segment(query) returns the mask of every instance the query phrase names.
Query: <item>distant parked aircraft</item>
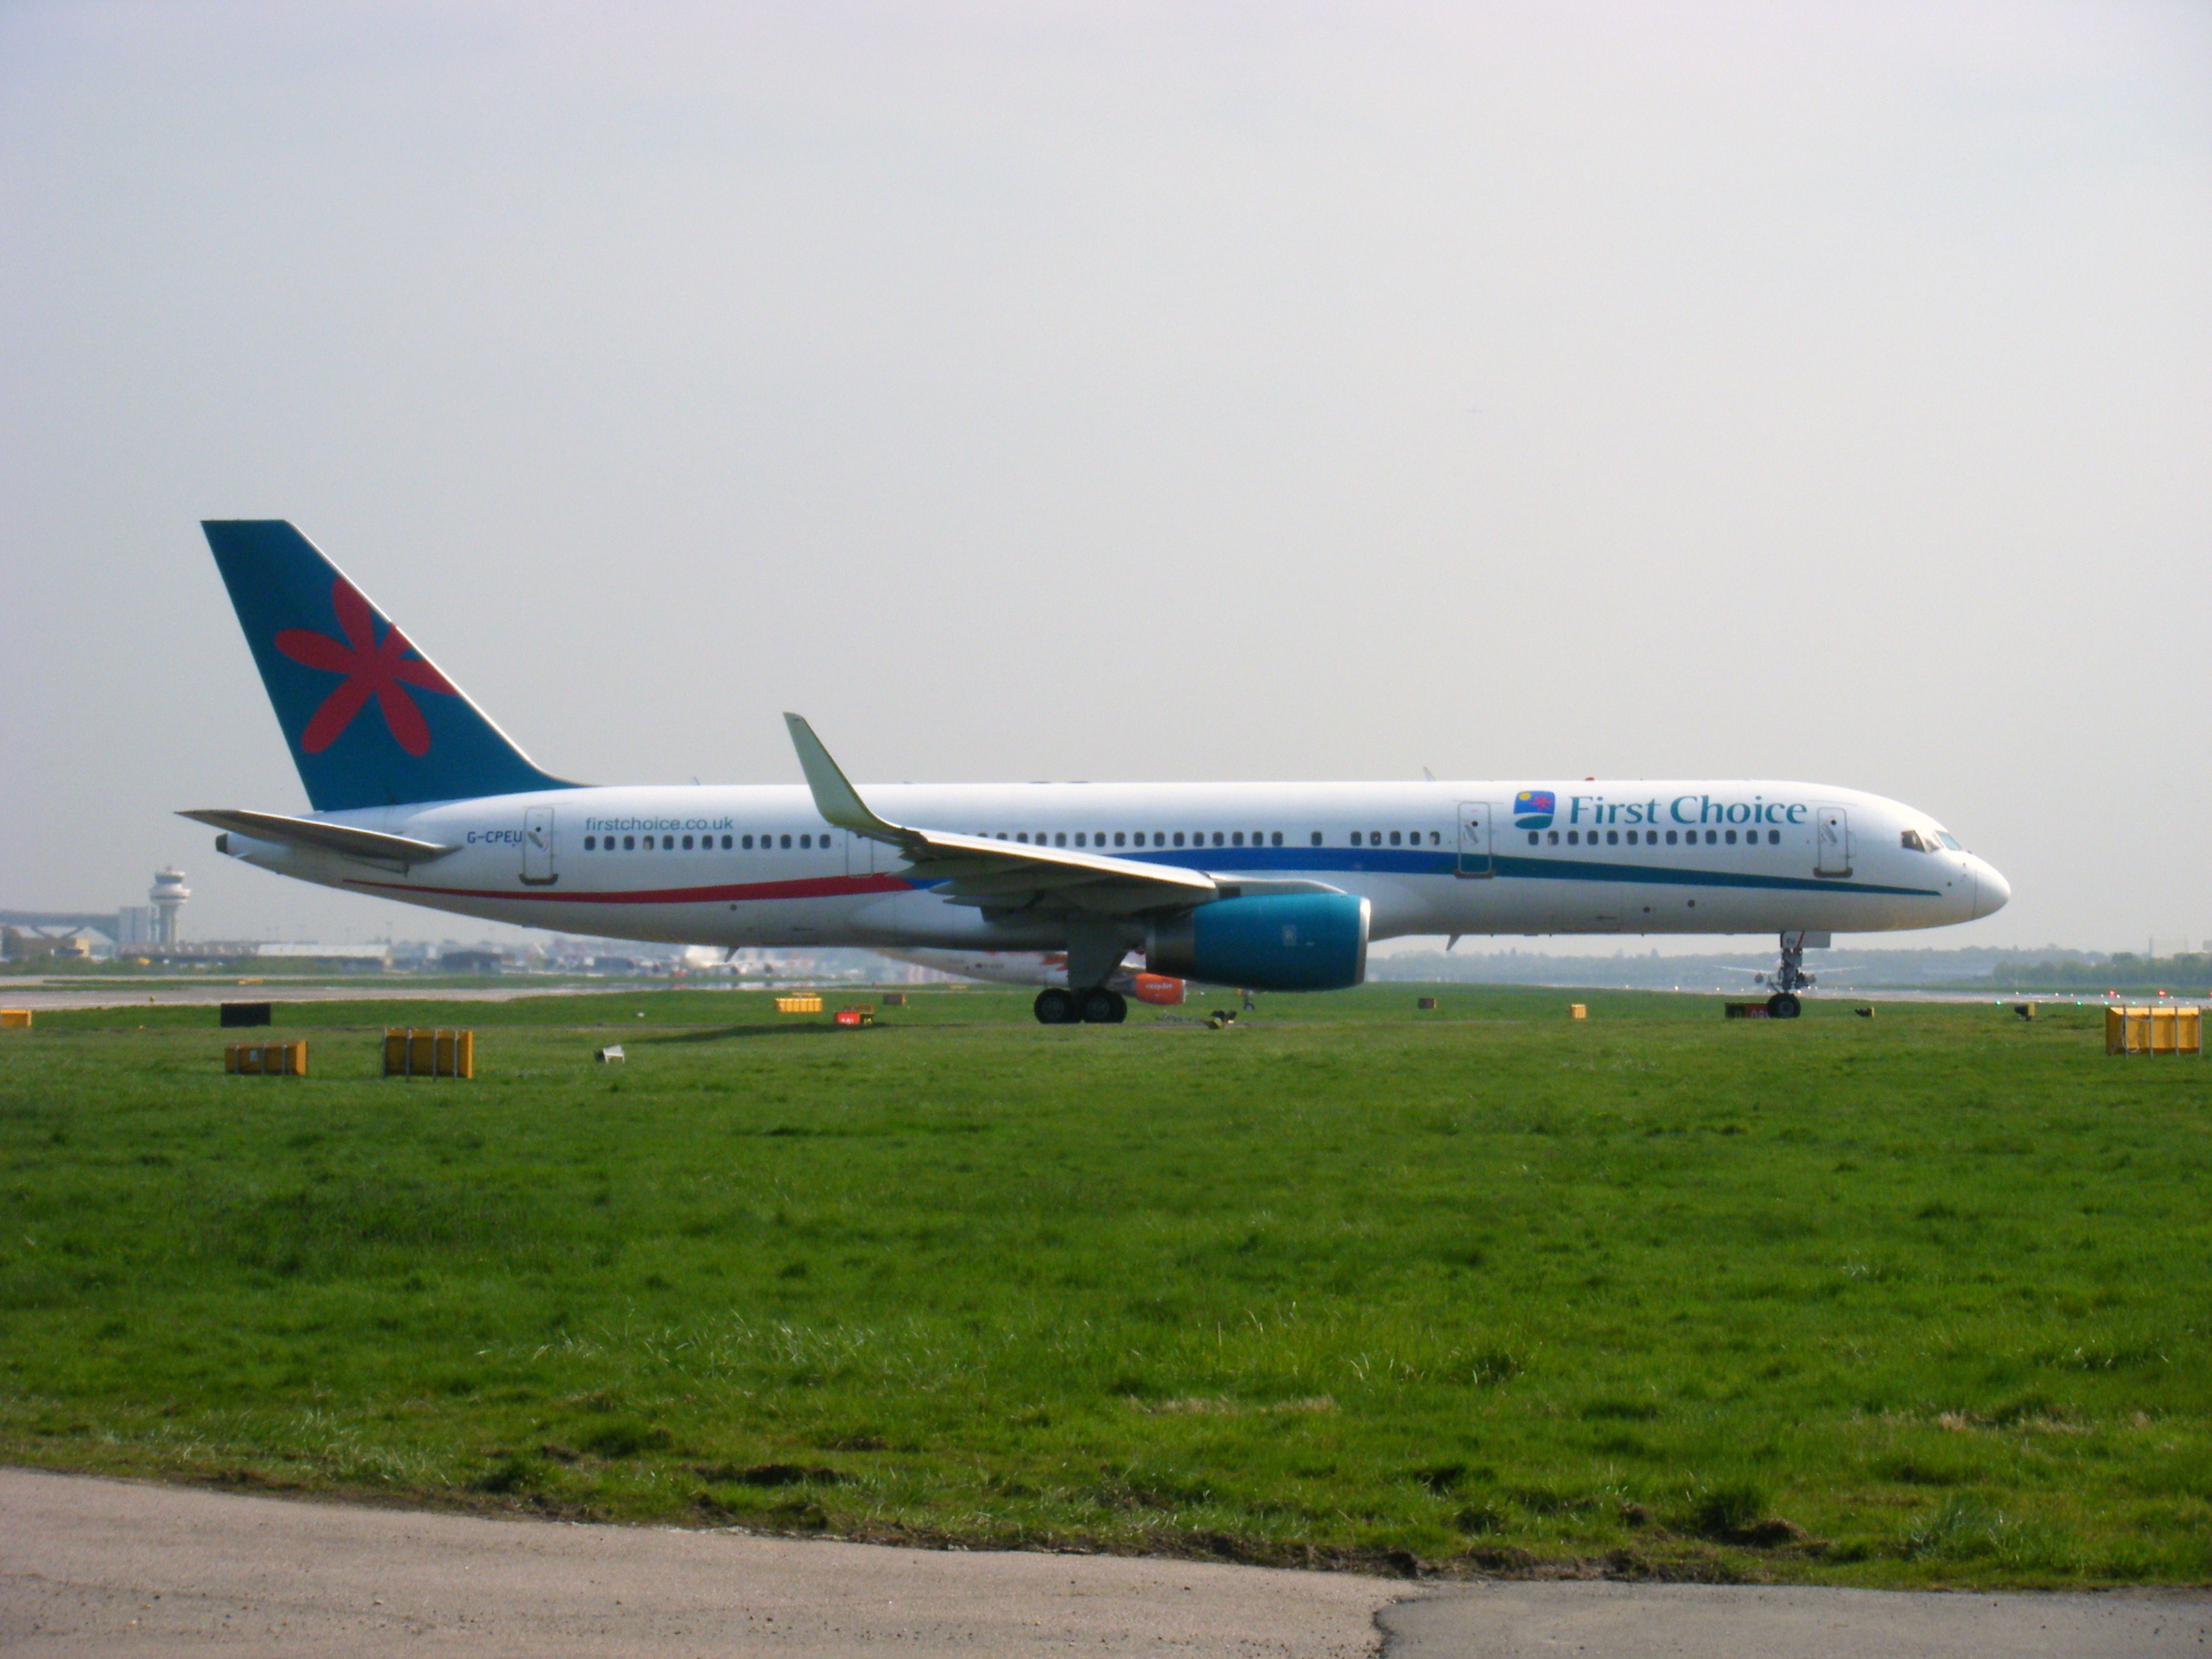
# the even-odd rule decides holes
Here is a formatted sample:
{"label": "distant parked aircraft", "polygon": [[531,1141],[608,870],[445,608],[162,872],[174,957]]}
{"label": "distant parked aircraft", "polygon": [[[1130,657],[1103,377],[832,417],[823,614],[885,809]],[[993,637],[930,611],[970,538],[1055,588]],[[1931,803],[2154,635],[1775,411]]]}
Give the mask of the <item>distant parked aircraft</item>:
{"label": "distant parked aircraft", "polygon": [[219,829],[218,850],[288,876],[473,916],[596,935],[724,946],[852,945],[896,951],[1065,952],[1066,983],[1038,993],[1040,1021],[1110,1023],[1127,1014],[1115,977],[1133,950],[1154,975],[1260,989],[1330,989],[1361,982],[1370,940],[1405,935],[1778,933],[1783,950],[1771,1011],[1797,1013],[1803,948],[1826,933],[1946,926],[1993,914],[2010,897],[2005,880],[1923,811],[1855,789],[1767,780],[1424,781],[1420,783],[898,785],[854,788],[802,718],[786,715],[806,786],[586,786],[550,776],[538,767],[298,532],[284,521],[210,521],[204,526],[306,788],[307,814],[212,808],[185,814]]}

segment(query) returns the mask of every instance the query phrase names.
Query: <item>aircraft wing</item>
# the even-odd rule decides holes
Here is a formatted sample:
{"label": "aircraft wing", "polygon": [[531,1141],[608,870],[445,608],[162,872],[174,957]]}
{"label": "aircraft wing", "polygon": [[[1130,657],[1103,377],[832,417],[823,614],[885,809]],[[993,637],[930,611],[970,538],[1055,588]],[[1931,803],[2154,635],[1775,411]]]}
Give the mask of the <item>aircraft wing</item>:
{"label": "aircraft wing", "polygon": [[319,850],[371,862],[406,866],[444,857],[458,848],[433,842],[312,819],[234,809],[180,810],[179,816],[256,839]]}
{"label": "aircraft wing", "polygon": [[880,817],[869,809],[803,717],[787,712],[785,717],[818,811],[825,820],[853,834],[894,846],[921,879],[942,884],[940,890],[951,901],[992,909],[1037,908],[1113,915],[1201,904],[1224,895],[1221,884],[1202,872],[1080,851],[897,825]]}

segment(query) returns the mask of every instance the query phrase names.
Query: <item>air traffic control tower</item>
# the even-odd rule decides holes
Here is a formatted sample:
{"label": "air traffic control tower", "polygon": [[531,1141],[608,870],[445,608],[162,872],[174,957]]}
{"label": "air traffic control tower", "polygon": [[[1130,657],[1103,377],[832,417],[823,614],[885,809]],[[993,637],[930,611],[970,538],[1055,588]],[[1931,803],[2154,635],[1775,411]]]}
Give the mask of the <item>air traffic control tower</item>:
{"label": "air traffic control tower", "polygon": [[178,944],[178,914],[191,896],[182,872],[170,866],[159,870],[148,896],[156,913],[155,945],[172,949]]}

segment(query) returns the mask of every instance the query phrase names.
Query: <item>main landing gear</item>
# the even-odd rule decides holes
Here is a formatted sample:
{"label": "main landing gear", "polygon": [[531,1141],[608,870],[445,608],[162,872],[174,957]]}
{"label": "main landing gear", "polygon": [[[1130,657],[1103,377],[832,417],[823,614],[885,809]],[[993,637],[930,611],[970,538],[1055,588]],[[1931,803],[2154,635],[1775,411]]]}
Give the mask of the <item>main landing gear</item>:
{"label": "main landing gear", "polygon": [[1120,994],[1101,987],[1078,992],[1052,987],[1039,993],[1032,1006],[1037,1022],[1048,1024],[1081,1023],[1097,1024],[1118,1024],[1126,1021],[1127,1008],[1126,999]]}
{"label": "main landing gear", "polygon": [[[1760,980],[1777,988],[1766,1000],[1769,1018],[1784,1019],[1799,1018],[1802,1009],[1798,992],[1813,988],[1815,979],[1802,971],[1802,956],[1805,946],[1804,933],[1792,930],[1780,934],[1780,965],[1773,975],[1759,975]],[[1827,937],[1822,934],[1820,941],[1824,945]]]}

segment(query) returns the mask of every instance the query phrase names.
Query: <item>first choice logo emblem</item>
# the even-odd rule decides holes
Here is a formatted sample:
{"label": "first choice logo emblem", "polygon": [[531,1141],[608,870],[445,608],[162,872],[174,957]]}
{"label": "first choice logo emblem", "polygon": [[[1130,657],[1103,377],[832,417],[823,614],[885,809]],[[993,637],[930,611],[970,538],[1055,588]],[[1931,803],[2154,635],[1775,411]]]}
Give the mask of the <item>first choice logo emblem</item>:
{"label": "first choice logo emblem", "polygon": [[418,655],[399,629],[388,624],[381,641],[375,639],[375,617],[365,598],[341,576],[334,579],[331,600],[343,641],[306,629],[283,629],[275,635],[274,646],[284,656],[307,667],[345,676],[312,715],[299,740],[302,751],[313,755],[327,750],[349,726],[373,696],[391,737],[410,757],[422,757],[430,747],[430,732],[405,685],[447,696],[459,696],[458,690]]}
{"label": "first choice logo emblem", "polygon": [[1547,829],[1552,824],[1556,809],[1556,793],[1549,791],[1530,790],[1517,793],[1513,805],[1514,822],[1516,828],[1535,830]]}

